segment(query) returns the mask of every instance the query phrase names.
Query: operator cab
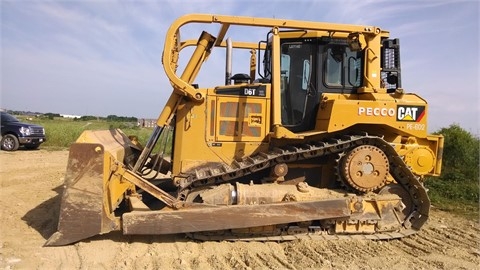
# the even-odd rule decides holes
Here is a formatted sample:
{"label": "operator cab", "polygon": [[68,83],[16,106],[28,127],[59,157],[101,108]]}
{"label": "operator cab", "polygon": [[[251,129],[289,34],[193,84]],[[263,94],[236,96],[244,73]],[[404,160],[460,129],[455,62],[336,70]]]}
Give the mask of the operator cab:
{"label": "operator cab", "polygon": [[348,46],[346,40],[321,38],[315,39],[285,39],[281,40],[281,106],[282,124],[293,132],[305,131],[314,129],[316,116],[322,93],[344,93],[348,94],[355,93],[357,88],[362,85],[362,52],[352,52]]}
{"label": "operator cab", "polygon": [[[336,38],[316,36],[312,37],[305,37],[320,34],[318,33],[288,31],[280,33],[280,48],[281,52],[280,67],[281,83],[280,87],[281,101],[281,124],[293,132],[301,132],[315,129],[316,116],[322,93],[354,94],[363,85],[362,68],[363,50],[354,51],[350,48],[346,38]],[[267,46],[264,57],[265,73],[268,77],[271,72],[271,46]]]}

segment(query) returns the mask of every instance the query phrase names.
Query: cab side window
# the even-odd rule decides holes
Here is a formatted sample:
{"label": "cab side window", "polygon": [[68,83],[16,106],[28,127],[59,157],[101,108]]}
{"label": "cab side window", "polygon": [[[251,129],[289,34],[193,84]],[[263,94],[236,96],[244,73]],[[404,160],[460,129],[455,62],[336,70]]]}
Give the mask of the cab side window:
{"label": "cab side window", "polygon": [[361,69],[361,62],[362,52],[353,52],[345,45],[329,45],[325,46],[324,57],[324,85],[328,88],[335,89],[350,89],[362,86],[361,85],[362,74]]}

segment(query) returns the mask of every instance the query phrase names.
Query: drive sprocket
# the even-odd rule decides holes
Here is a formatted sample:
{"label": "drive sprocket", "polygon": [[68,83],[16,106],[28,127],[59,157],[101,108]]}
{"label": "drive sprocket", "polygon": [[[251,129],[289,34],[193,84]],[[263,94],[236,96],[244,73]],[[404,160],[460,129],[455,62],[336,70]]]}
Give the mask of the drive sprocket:
{"label": "drive sprocket", "polygon": [[377,190],[386,185],[389,172],[389,162],[387,157],[383,151],[376,146],[368,145],[363,145],[355,148],[342,157],[339,163],[339,170],[341,179],[350,187],[361,192],[369,192]]}

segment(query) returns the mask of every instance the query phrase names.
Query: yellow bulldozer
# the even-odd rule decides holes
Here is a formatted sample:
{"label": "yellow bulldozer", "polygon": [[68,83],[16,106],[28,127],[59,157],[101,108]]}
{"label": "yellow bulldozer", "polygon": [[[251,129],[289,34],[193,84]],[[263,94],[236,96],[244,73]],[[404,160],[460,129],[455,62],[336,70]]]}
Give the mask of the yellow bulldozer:
{"label": "yellow bulldozer", "polygon": [[[120,130],[86,131],[71,145],[59,215],[58,230],[47,241],[46,246],[66,245],[100,234],[121,230],[125,234],[184,234],[194,239],[205,240],[278,241],[307,238],[312,239],[340,239],[344,238],[385,239],[400,238],[418,232],[428,219],[430,202],[423,182],[427,176],[438,176],[441,170],[443,137],[427,133],[428,106],[426,101],[416,94],[406,92],[401,86],[400,41],[389,37],[389,32],[377,27],[265,18],[200,14],[191,14],[180,17],[172,23],[166,35],[162,59],[164,70],[174,90],[157,120],[151,136],[143,147]],[[219,74],[221,85],[203,88],[195,81],[200,71],[211,73],[219,68],[208,68],[207,60],[214,49],[224,51],[225,73]],[[181,39],[180,29],[190,24],[217,29],[216,37],[204,30],[197,39]],[[234,40],[226,34],[235,27],[251,34],[240,40]],[[232,62],[244,62],[243,72],[232,74]],[[179,60],[187,50],[191,56],[183,63]],[[259,33],[262,39],[248,40]]]}

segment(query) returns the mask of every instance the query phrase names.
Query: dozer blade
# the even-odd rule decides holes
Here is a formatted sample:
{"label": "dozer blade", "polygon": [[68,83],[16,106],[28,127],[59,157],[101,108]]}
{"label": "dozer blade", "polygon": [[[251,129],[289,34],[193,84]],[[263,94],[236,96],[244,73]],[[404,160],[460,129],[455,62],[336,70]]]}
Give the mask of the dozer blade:
{"label": "dozer blade", "polygon": [[58,231],[49,238],[46,244],[48,246],[66,245],[98,234],[108,232],[115,227],[115,223],[104,213],[103,208],[103,147],[98,144],[85,144],[73,144],[70,149],[69,159],[65,179],[64,190],[61,202],[58,226]]}
{"label": "dozer blade", "polygon": [[115,218],[112,208],[108,203],[106,199],[111,194],[108,194],[107,182],[109,174],[109,164],[105,164],[113,155],[121,161],[128,152],[129,146],[128,138],[124,134],[117,130],[107,130],[105,131],[85,131],[75,143],[71,145],[65,178],[63,194],[62,193],[57,233],[56,231],[45,243],[46,246],[54,246],[65,245],[100,234],[120,229],[118,218]]}

